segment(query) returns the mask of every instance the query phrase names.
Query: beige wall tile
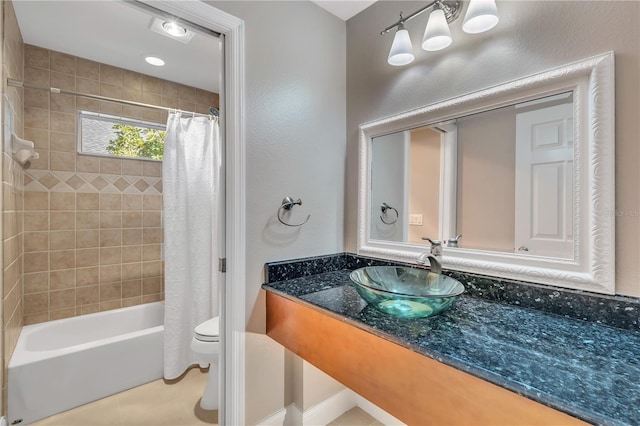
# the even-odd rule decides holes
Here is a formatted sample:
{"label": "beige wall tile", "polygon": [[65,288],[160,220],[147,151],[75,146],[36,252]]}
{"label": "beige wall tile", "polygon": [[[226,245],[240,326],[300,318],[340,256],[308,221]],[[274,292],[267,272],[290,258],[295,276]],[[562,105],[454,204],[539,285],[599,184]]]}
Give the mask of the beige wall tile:
{"label": "beige wall tile", "polygon": [[164,271],[163,270],[163,261],[150,261],[148,262],[143,262],[143,277],[145,278],[158,277],[162,275]]}
{"label": "beige wall tile", "polygon": [[75,269],[69,269],[65,270],[50,271],[49,275],[49,284],[51,290],[58,290],[71,288],[75,288],[76,285],[75,280]]}
{"label": "beige wall tile", "polygon": [[50,114],[50,128],[52,131],[61,132],[71,133],[75,132],[76,126],[76,114],[71,114],[59,112],[51,111]]}
{"label": "beige wall tile", "polygon": [[99,267],[95,266],[96,267],[76,268],[76,286],[79,287],[99,284]]}
{"label": "beige wall tile", "polygon": [[127,88],[142,91],[142,74],[135,72],[127,70],[123,70],[122,76],[123,80],[122,81],[124,87]]}
{"label": "beige wall tile", "polygon": [[142,297],[138,296],[133,297],[129,298],[124,298],[124,296],[123,295],[122,303],[122,307],[129,307],[138,305],[142,304]]}
{"label": "beige wall tile", "polygon": [[138,245],[142,244],[143,240],[143,236],[142,229],[138,228],[133,228],[122,231],[122,245],[125,246]]}
{"label": "beige wall tile", "polygon": [[142,303],[150,303],[164,300],[164,295],[162,294],[153,294],[149,295],[143,295],[142,299]]}
{"label": "beige wall tile", "polygon": [[113,300],[122,298],[122,285],[119,281],[115,283],[103,284],[100,285],[100,300],[101,302]]}
{"label": "beige wall tile", "polygon": [[49,130],[49,111],[45,109],[29,107],[24,107],[24,126],[33,128]]}
{"label": "beige wall tile", "polygon": [[143,204],[142,205],[143,196],[136,194],[122,194],[122,210],[142,210]]}
{"label": "beige wall tile", "polygon": [[54,71],[51,71],[50,76],[51,82],[51,86],[54,87],[65,90],[74,91],[76,90],[75,83],[75,76]]}
{"label": "beige wall tile", "polygon": [[[49,231],[49,211],[40,212],[24,211],[24,231]],[[29,194],[25,192],[25,199],[27,194]],[[26,205],[25,208],[26,211]]]}
{"label": "beige wall tile", "polygon": [[38,149],[35,151],[39,154],[39,158],[35,160],[31,160],[31,165],[30,169],[37,170],[49,170],[49,150],[44,150]]}
{"label": "beige wall tile", "polygon": [[158,277],[154,277],[150,278],[143,278],[143,295],[153,294],[160,293],[161,289],[161,279]]}
{"label": "beige wall tile", "polygon": [[123,228],[123,220],[121,211],[100,211],[100,228],[104,229]]}
{"label": "beige wall tile", "polygon": [[49,315],[49,317],[51,321],[59,319],[69,318],[77,315],[75,306],[73,307],[64,309],[56,310],[52,310]]}
{"label": "beige wall tile", "polygon": [[76,248],[94,248],[100,246],[100,230],[76,230]]}
{"label": "beige wall tile", "polygon": [[119,300],[114,300],[103,302],[101,301],[99,304],[99,310],[101,311],[105,311],[114,309],[118,309],[122,307],[122,303],[121,299],[117,299]]}
{"label": "beige wall tile", "polygon": [[50,107],[51,111],[67,113],[68,114],[75,114],[76,110],[76,97],[71,95],[57,94],[51,94],[50,103]]}
{"label": "beige wall tile", "polygon": [[[50,211],[50,230],[74,230],[76,227],[76,216],[73,212],[65,211]],[[69,206],[66,207],[72,210],[73,205]]]}
{"label": "beige wall tile", "polygon": [[77,150],[77,142],[75,137],[75,133],[69,133],[55,132],[51,131],[50,134],[50,149],[54,151],[73,152],[74,154]]}
{"label": "beige wall tile", "polygon": [[25,139],[29,140],[34,142],[36,149],[45,150],[49,150],[49,131],[42,129],[38,129],[27,127],[25,127],[24,132]]}
{"label": "beige wall tile", "polygon": [[[76,80],[77,91],[80,92],[93,95],[100,95],[100,85],[99,81],[95,80],[77,77]],[[77,104],[78,108],[91,111],[95,111],[99,109],[99,103],[93,100],[80,98],[76,100],[78,101],[83,100]],[[87,103],[88,100],[91,103]]]}
{"label": "beige wall tile", "polygon": [[74,205],[76,204],[76,194],[69,192],[52,192],[50,195],[50,202],[51,210],[72,210]]}
{"label": "beige wall tile", "polygon": [[97,304],[92,304],[84,305],[80,307],[80,314],[82,315],[99,312],[99,304],[95,303]]}
{"label": "beige wall tile", "polygon": [[122,262],[122,248],[119,246],[115,247],[104,247],[100,249],[100,265],[116,265],[114,264],[120,265]]}
{"label": "beige wall tile", "polygon": [[76,57],[59,52],[51,51],[50,56],[50,69],[56,71],[68,74],[74,75],[76,72]]}
{"label": "beige wall tile", "polygon": [[25,66],[28,66],[46,69],[50,69],[50,54],[49,50],[39,47],[27,44],[24,45],[24,50]]}
{"label": "beige wall tile", "polygon": [[50,310],[52,311],[75,306],[75,289],[66,289],[64,290],[50,291],[49,306]]}
{"label": "beige wall tile", "polygon": [[195,103],[197,99],[196,96],[196,89],[192,87],[190,87],[183,85],[178,85],[178,99],[181,100],[187,101],[193,103]]}
{"label": "beige wall tile", "polygon": [[138,262],[134,263],[126,263],[122,264],[122,281],[138,280],[142,278],[142,263]]}
{"label": "beige wall tile", "polygon": [[142,211],[122,211],[122,228],[140,228],[143,222],[142,215]]}
{"label": "beige wall tile", "polygon": [[128,262],[140,262],[142,259],[142,246],[138,245],[133,245],[129,246],[123,246],[122,249],[123,262],[127,263]]}
{"label": "beige wall tile", "polygon": [[146,210],[162,210],[163,206],[162,205],[162,196],[160,195],[143,195],[143,209]]}
{"label": "beige wall tile", "polygon": [[100,210],[122,210],[122,194],[100,194]]}
{"label": "beige wall tile", "polygon": [[121,265],[108,265],[104,266],[100,266],[100,282],[101,284],[105,283],[120,282],[122,279]]}
{"label": "beige wall tile", "polygon": [[122,172],[121,170],[122,175],[128,176],[132,175],[134,176],[138,176],[142,174],[142,160],[121,160],[122,164]]}
{"label": "beige wall tile", "polygon": [[150,93],[160,94],[162,86],[162,80],[151,76],[143,75],[143,92]]}
{"label": "beige wall tile", "polygon": [[178,97],[178,85],[179,84],[164,80],[163,79],[161,89],[161,93],[162,97],[174,98],[177,99]]}
{"label": "beige wall tile", "polygon": [[75,248],[75,244],[76,240],[75,235],[75,231],[52,231],[49,233],[50,239],[50,250],[56,250],[71,249]]}
{"label": "beige wall tile", "polygon": [[47,321],[49,320],[49,315],[48,311],[46,312],[39,313],[33,314],[29,314],[24,316],[24,325],[28,325],[35,324]]}
{"label": "beige wall tile", "polygon": [[100,81],[106,83],[113,85],[120,86],[120,88],[123,84],[123,69],[104,64],[100,64]]}
{"label": "beige wall tile", "polygon": [[50,262],[50,269],[53,270],[75,268],[75,250],[58,250],[49,252]]}
{"label": "beige wall tile", "polygon": [[118,159],[106,158],[100,158],[100,174],[113,174],[120,175],[122,172],[122,160]]}
{"label": "beige wall tile", "polygon": [[82,267],[97,266],[99,263],[100,254],[99,256],[99,249],[95,248],[88,249],[80,249],[76,250],[76,267],[80,268]]}
{"label": "beige wall tile", "polygon": [[143,244],[158,244],[163,242],[163,228],[143,228]]}
{"label": "beige wall tile", "polygon": [[74,153],[55,151],[50,151],[50,166],[51,170],[58,171],[75,171],[75,166],[76,158]]}
{"label": "beige wall tile", "polygon": [[24,252],[44,251],[48,250],[49,246],[49,232],[26,232],[23,234],[24,242]]}
{"label": "beige wall tile", "polygon": [[41,90],[25,88],[24,91],[24,106],[45,109],[45,110],[49,108],[49,92]]}
{"label": "beige wall tile", "polygon": [[38,272],[34,273],[24,273],[24,294],[44,292],[49,290],[49,272]]}
{"label": "beige wall tile", "polygon": [[49,309],[49,301],[48,292],[43,293],[39,293],[24,295],[24,314],[26,315],[44,312],[47,312]]}
{"label": "beige wall tile", "polygon": [[25,83],[28,83],[46,87],[51,87],[50,72],[48,69],[43,69],[34,67],[26,66],[24,72],[24,79]]}
{"label": "beige wall tile", "polygon": [[29,253],[24,253],[24,273],[44,271],[48,270],[49,266],[49,252],[33,252]]}
{"label": "beige wall tile", "polygon": [[143,295],[142,294],[142,279],[135,279],[137,280],[124,281],[122,284],[122,298],[129,298]]}
{"label": "beige wall tile", "polygon": [[100,213],[97,211],[78,211],[76,214],[76,229],[98,229],[100,226]]}
{"label": "beige wall tile", "polygon": [[77,58],[76,67],[76,72],[77,76],[86,78],[94,80],[100,80],[100,64],[96,62],[81,58]]}
{"label": "beige wall tile", "polygon": [[91,304],[97,304],[99,301],[99,285],[92,285],[88,286],[80,287],[76,288],[76,305],[81,306]]}
{"label": "beige wall tile", "polygon": [[146,211],[144,212],[143,213],[143,226],[146,227],[159,227],[162,225],[161,220],[161,212],[159,211]]}
{"label": "beige wall tile", "polygon": [[95,193],[77,193],[77,210],[99,210],[100,206],[100,201],[99,194]]}
{"label": "beige wall tile", "polygon": [[122,245],[122,232],[119,228],[114,230],[100,230],[100,247],[117,246]]}

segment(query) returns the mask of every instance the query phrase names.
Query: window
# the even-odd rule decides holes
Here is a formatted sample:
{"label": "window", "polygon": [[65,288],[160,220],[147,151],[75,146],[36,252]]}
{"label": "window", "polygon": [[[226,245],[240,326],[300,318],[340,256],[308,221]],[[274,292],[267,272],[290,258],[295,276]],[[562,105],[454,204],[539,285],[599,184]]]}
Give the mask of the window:
{"label": "window", "polygon": [[152,160],[162,160],[165,132],[166,127],[162,124],[86,111],[78,111],[78,139],[79,153],[84,154],[118,157],[134,158]]}

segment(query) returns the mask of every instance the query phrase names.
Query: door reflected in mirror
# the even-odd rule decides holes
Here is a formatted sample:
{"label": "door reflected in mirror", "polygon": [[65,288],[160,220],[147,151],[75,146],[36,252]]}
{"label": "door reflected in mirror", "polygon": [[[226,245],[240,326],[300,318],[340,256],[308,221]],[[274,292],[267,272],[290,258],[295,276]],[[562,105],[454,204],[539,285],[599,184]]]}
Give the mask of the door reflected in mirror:
{"label": "door reflected in mirror", "polygon": [[573,92],[566,92],[460,117],[452,120],[371,138],[370,236],[372,240],[419,244],[424,243],[422,236],[443,240],[448,248],[456,248],[455,237],[462,234],[457,243],[458,248],[571,259],[574,255],[574,118]]}

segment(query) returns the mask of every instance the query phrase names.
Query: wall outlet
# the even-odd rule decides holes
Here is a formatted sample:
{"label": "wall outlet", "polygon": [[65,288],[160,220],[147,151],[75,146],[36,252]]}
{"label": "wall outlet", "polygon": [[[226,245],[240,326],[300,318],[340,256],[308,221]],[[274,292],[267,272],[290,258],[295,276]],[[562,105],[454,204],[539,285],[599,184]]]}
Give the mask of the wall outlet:
{"label": "wall outlet", "polygon": [[409,219],[409,225],[413,225],[420,226],[423,224],[423,215],[421,214],[410,214]]}

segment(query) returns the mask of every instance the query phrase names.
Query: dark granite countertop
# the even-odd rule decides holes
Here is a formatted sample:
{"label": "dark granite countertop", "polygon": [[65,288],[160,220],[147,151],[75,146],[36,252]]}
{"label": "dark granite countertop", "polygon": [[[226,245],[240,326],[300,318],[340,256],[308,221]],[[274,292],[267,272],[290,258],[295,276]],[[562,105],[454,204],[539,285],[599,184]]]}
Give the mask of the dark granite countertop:
{"label": "dark granite countertop", "polygon": [[435,317],[419,319],[399,319],[384,314],[367,305],[351,285],[348,268],[324,273],[267,283],[262,287],[288,298],[323,309],[348,320],[354,325],[438,361],[464,371],[549,406],[595,424],[620,425],[640,425],[640,333],[496,302],[466,295],[461,296],[449,310]]}

